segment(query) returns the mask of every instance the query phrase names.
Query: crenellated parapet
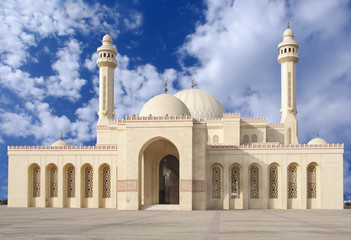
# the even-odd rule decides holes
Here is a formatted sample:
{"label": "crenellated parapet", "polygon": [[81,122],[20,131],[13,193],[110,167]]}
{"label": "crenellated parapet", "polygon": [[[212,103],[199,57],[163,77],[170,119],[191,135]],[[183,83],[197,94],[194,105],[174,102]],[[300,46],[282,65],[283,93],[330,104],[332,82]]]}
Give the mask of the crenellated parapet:
{"label": "crenellated parapet", "polygon": [[118,151],[118,146],[116,145],[97,145],[93,146],[8,146],[8,151],[22,151],[20,150],[29,151],[43,151],[64,150],[64,151],[68,150],[75,151],[79,150],[90,151],[102,151],[107,150],[109,151],[114,150]]}

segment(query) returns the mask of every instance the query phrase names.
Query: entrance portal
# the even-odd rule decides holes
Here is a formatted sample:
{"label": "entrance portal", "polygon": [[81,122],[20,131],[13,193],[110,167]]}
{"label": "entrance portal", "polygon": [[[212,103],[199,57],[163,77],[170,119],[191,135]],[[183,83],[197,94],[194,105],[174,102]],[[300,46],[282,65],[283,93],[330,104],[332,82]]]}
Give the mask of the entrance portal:
{"label": "entrance portal", "polygon": [[179,204],[179,160],[175,157],[171,155],[168,155],[162,159],[159,165],[159,204]]}

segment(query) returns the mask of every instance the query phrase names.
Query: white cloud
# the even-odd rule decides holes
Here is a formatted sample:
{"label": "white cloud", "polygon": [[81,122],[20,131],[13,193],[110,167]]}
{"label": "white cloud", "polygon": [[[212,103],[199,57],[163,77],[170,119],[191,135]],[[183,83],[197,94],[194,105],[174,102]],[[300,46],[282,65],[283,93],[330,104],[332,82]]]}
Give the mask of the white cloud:
{"label": "white cloud", "polygon": [[127,115],[139,114],[142,107],[149,99],[156,95],[163,93],[164,85],[164,79],[167,78],[168,87],[168,93],[175,93],[173,83],[177,78],[179,74],[173,69],[166,69],[163,73],[159,73],[155,66],[149,64],[141,65],[133,69],[129,69],[129,57],[118,54],[117,56],[118,66],[115,71],[115,75],[117,80],[115,84],[115,111],[118,118],[123,118]]}
{"label": "white cloud", "polygon": [[123,20],[125,25],[128,30],[134,30],[140,27],[142,23],[142,15],[138,12],[132,12],[128,18],[124,18],[124,20]]}
{"label": "white cloud", "polygon": [[79,58],[80,60],[81,48],[80,44],[76,39],[71,39],[65,43],[66,46],[58,51],[57,54],[58,60],[51,67],[57,72],[57,76],[51,76],[48,80],[47,88],[48,92],[48,95],[57,96],[66,96],[71,99],[76,99],[80,97],[79,89],[86,83],[86,80],[79,78],[79,73],[80,65]]}

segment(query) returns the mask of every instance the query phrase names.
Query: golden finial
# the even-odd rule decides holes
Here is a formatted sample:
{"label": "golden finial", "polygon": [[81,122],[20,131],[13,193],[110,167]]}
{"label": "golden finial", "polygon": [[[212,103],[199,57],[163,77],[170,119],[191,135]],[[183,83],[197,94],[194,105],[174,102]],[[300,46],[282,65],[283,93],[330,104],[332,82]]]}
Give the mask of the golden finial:
{"label": "golden finial", "polygon": [[107,24],[106,31],[107,36],[109,33],[108,26]]}
{"label": "golden finial", "polygon": [[316,137],[319,137],[318,130],[318,128],[316,128]]}
{"label": "golden finial", "polygon": [[61,135],[60,138],[62,141],[63,139],[63,132],[64,131],[60,130]]}
{"label": "golden finial", "polygon": [[167,87],[167,82],[168,80],[166,76],[164,79],[164,92],[166,95],[168,90]]}
{"label": "golden finial", "polygon": [[194,83],[194,79],[195,78],[191,77],[192,83],[191,88],[193,89],[195,85]]}
{"label": "golden finial", "polygon": [[290,24],[288,20],[287,25],[288,30],[290,28]]}

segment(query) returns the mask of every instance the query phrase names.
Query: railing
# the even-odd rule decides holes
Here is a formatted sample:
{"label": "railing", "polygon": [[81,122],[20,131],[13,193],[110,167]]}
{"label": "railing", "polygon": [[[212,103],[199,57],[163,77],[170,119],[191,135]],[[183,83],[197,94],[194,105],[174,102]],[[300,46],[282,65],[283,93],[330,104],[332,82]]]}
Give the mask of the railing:
{"label": "railing", "polygon": [[344,144],[306,144],[290,145],[272,144],[266,143],[264,144],[255,144],[235,145],[230,145],[218,144],[216,145],[212,144],[208,146],[211,149],[235,149],[239,150],[250,149],[313,149],[320,148],[318,149],[329,148],[335,148],[342,149],[344,148]]}

